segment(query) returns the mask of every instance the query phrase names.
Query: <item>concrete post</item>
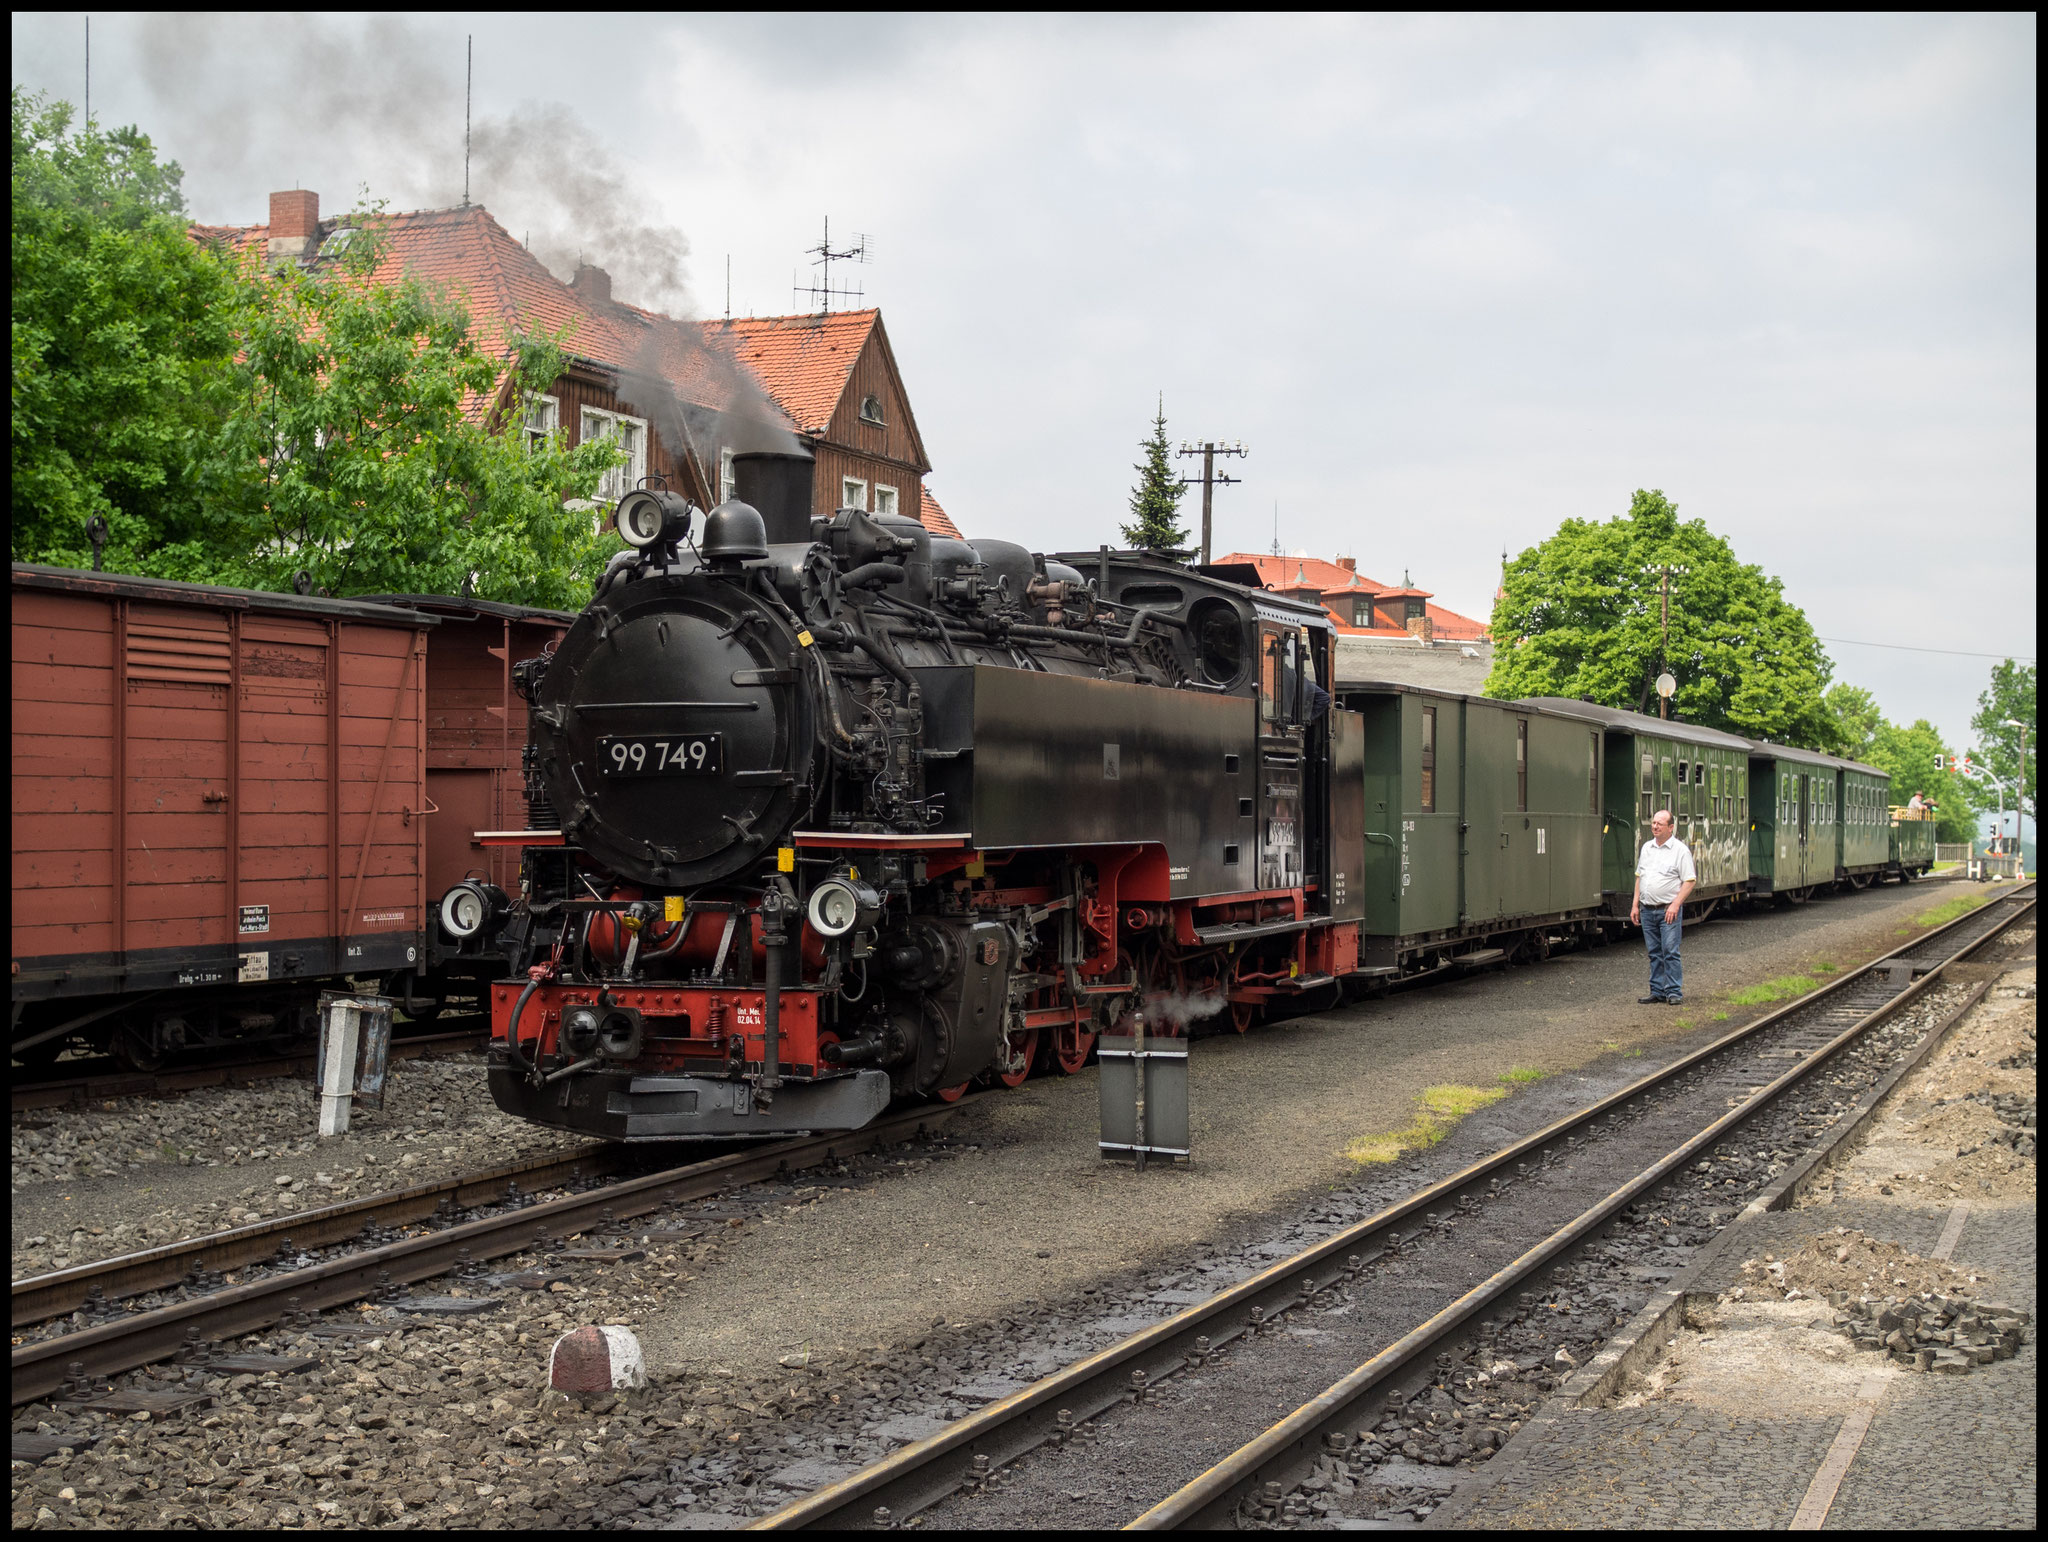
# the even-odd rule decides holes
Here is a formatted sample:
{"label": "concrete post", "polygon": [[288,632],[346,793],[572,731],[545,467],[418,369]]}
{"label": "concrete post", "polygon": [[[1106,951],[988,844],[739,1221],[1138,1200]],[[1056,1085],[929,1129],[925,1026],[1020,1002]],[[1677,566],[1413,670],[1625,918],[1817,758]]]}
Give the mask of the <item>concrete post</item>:
{"label": "concrete post", "polygon": [[318,1135],[324,1140],[345,1133],[349,1127],[361,1022],[361,1005],[354,996],[333,995],[326,1001],[321,1023],[323,1071]]}

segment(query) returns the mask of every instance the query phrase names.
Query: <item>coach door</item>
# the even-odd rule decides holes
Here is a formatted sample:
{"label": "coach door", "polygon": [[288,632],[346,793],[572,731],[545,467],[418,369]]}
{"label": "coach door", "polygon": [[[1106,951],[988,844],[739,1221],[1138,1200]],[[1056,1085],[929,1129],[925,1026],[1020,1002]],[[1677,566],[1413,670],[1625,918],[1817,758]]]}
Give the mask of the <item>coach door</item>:
{"label": "coach door", "polygon": [[1797,854],[1796,871],[1798,884],[1804,885],[1812,881],[1811,829],[1812,815],[1812,776],[1807,773],[1799,773],[1796,778],[1797,794]]}

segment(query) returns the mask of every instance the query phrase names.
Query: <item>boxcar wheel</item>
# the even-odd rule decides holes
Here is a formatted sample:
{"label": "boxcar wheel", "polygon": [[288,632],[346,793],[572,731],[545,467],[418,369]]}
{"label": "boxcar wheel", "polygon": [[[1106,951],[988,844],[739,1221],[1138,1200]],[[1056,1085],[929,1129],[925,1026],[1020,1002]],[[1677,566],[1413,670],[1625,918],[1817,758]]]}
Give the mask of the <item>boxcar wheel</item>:
{"label": "boxcar wheel", "polygon": [[131,1029],[123,1028],[115,1033],[110,1046],[113,1057],[126,1068],[140,1073],[152,1073],[161,1068],[165,1058],[164,1054]]}

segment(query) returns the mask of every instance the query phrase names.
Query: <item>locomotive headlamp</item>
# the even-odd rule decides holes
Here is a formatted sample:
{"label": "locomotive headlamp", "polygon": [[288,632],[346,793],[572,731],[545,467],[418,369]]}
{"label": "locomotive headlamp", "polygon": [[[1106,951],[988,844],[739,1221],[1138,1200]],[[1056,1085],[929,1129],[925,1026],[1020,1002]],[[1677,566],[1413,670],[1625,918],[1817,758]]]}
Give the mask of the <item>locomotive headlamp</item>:
{"label": "locomotive headlamp", "polygon": [[615,527],[625,544],[645,551],[662,543],[679,541],[688,534],[692,510],[687,500],[670,491],[642,488],[628,493],[621,500],[615,514]]}
{"label": "locomotive headlamp", "polygon": [[439,914],[442,928],[453,939],[464,940],[474,936],[508,908],[509,902],[505,893],[494,885],[475,880],[465,880],[449,889],[440,901]]}
{"label": "locomotive headlamp", "polygon": [[880,895],[865,885],[847,877],[836,877],[825,880],[812,891],[807,912],[811,928],[823,937],[834,938],[842,936],[858,927],[871,926],[880,914],[882,906]]}

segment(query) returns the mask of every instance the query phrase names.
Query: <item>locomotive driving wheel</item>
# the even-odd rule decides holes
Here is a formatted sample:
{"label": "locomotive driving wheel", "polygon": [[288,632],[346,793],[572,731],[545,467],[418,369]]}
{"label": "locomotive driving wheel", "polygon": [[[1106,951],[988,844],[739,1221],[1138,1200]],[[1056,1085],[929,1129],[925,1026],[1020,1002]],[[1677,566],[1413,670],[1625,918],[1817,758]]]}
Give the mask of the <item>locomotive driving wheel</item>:
{"label": "locomotive driving wheel", "polygon": [[932,1095],[940,1101],[948,1104],[956,1102],[967,1092],[970,1083],[964,1082],[952,1087],[937,1089]]}
{"label": "locomotive driving wheel", "polygon": [[1002,1086],[1012,1089],[1022,1086],[1031,1073],[1039,1047],[1039,1032],[1035,1027],[1012,1037],[1011,1043],[1019,1055],[1019,1068],[1014,1071],[996,1071],[995,1076]]}
{"label": "locomotive driving wheel", "polygon": [[[1244,1034],[1258,1018],[1259,1008],[1255,1002],[1234,1000],[1229,1001],[1229,1014],[1231,1025],[1235,1031]],[[1232,962],[1229,972],[1233,983],[1245,973],[1251,963],[1251,950],[1246,950]]]}
{"label": "locomotive driving wheel", "polygon": [[1061,1023],[1053,1026],[1049,1047],[1052,1060],[1064,1074],[1073,1075],[1084,1069],[1094,1048],[1097,1036],[1094,1032],[1072,1023]]}

